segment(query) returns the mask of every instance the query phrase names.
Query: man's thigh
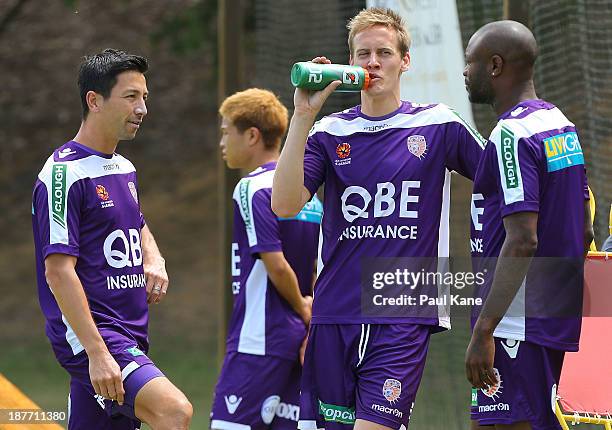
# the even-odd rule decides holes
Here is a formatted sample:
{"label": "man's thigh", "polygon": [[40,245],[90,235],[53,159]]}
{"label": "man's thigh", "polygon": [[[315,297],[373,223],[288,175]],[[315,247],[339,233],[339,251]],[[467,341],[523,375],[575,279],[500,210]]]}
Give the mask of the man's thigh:
{"label": "man's thigh", "polygon": [[412,409],[425,364],[430,332],[428,327],[407,324],[383,325],[356,324],[352,325],[312,325],[304,364],[299,428],[305,430],[320,428],[345,430],[354,426],[356,418],[393,429],[407,428]]}
{"label": "man's thigh", "polygon": [[528,422],[533,430],[549,430],[561,428],[554,412],[556,393],[564,356],[564,352],[527,342],[495,338],[494,372],[500,382],[487,390],[479,390],[473,389],[471,417],[481,425],[495,425],[501,428],[508,425]]}
{"label": "man's thigh", "polygon": [[124,345],[120,348],[114,347],[109,351],[122,370],[122,380],[125,392],[124,404],[120,406],[117,402],[102,397],[96,394],[91,383],[89,373],[89,363],[87,355],[83,352],[74,357],[69,363],[63,363],[63,367],[71,374],[70,421],[75,425],[69,425],[69,430],[84,428],[111,430],[137,429],[141,426],[135,412],[135,398],[141,388],[151,379],[163,376],[163,374],[146,355],[134,345]]}
{"label": "man's thigh", "polygon": [[275,417],[271,425],[271,430],[296,430],[299,418],[300,392],[300,382],[302,371],[302,367],[300,363],[296,361],[292,369],[285,386],[280,396],[280,402],[277,407]]}
{"label": "man's thigh", "polygon": [[218,430],[256,430],[269,428],[274,419],[284,391],[295,363],[291,360],[275,357],[230,352],[226,355],[215,390],[211,414],[211,428]]}

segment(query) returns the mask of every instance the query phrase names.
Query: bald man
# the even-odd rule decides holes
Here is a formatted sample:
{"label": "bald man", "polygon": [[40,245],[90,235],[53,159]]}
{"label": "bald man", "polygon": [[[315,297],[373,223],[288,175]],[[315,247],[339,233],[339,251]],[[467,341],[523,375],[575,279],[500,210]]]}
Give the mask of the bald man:
{"label": "bald man", "polygon": [[554,413],[556,393],[565,351],[577,351],[580,331],[582,295],[582,272],[584,257],[592,238],[583,154],[575,127],[556,106],[537,98],[533,81],[533,69],[538,50],[534,36],[527,27],[513,20],[488,23],[472,36],[466,50],[465,80],[470,100],[474,103],[490,104],[500,120],[491,134],[476,173],[472,203],[472,248],[474,271],[485,273],[486,282],[474,292],[485,304],[472,310],[473,334],[466,353],[466,375],[472,386],[472,427],[493,426],[497,429],[560,429]]}

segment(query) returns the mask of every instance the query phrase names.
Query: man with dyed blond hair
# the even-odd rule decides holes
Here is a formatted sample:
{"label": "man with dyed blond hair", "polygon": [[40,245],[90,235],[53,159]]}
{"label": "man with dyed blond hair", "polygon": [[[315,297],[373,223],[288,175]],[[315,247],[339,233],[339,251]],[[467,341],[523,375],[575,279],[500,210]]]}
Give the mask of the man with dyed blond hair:
{"label": "man with dyed blond hair", "polygon": [[[362,11],[349,22],[350,64],[366,68],[370,78],[369,88],[361,93],[361,105],[327,116],[313,123],[324,102],[341,82],[336,80],[321,91],[311,92],[297,88],[294,98],[295,109],[274,179],[272,202],[273,210],[281,217],[293,216],[323,183],[325,188],[325,215],[322,225],[321,269],[315,288],[316,293],[303,372],[299,428],[303,430],[354,428],[358,430],[390,429],[397,430],[407,428],[424,367],[431,332],[450,327],[447,313],[434,305],[424,309],[378,305],[370,299],[374,289],[365,280],[378,258],[426,257],[433,261],[448,256],[450,187],[450,170],[473,179],[482,149],[482,138],[448,107],[440,104],[418,104],[400,100],[400,77],[410,66],[410,39],[400,16],[389,9],[373,8]],[[379,290],[390,299],[401,288]],[[331,63],[326,57],[316,57],[314,63]],[[436,287],[431,297],[439,299]]]}
{"label": "man with dyed blond hair", "polygon": [[234,191],[234,236],[231,259],[234,305],[228,332],[225,358],[216,388],[211,415],[211,428],[216,430],[263,429],[295,429],[298,417],[299,383],[301,371],[298,355],[311,317],[312,285],[322,207],[316,196],[303,207],[297,216],[280,219],[272,213],[270,205],[272,180],[279,153],[281,140],[287,128],[287,110],[272,92],[260,89],[249,89],[228,97],[220,107],[222,138],[220,144],[222,155],[229,168],[244,169],[250,173],[239,181]]}

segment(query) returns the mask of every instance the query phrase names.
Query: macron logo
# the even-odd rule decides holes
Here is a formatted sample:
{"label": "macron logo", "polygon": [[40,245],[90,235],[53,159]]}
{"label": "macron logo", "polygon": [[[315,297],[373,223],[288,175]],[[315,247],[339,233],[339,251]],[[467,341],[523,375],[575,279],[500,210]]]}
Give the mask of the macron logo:
{"label": "macron logo", "polygon": [[229,397],[227,396],[224,397],[227,409],[229,413],[230,414],[234,414],[242,400],[242,398],[238,398],[238,397],[234,395],[230,395]]}
{"label": "macron logo", "polygon": [[511,359],[515,359],[518,353],[520,343],[521,342],[517,340],[505,339],[506,340],[501,340],[501,344]]}
{"label": "macron logo", "polygon": [[518,108],[512,111],[511,114],[512,117],[516,117],[522,113],[529,108],[523,107],[518,107]]}
{"label": "macron logo", "polygon": [[68,156],[76,153],[76,151],[75,151],[70,148],[66,148],[58,152],[59,158],[62,159]]}

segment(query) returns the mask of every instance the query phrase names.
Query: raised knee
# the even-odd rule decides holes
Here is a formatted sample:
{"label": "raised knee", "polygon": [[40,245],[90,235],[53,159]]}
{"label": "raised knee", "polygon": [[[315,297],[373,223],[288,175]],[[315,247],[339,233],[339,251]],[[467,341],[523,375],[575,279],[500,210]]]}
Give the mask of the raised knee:
{"label": "raised knee", "polygon": [[182,398],[165,398],[158,403],[153,410],[149,410],[149,421],[144,420],[155,429],[174,429],[179,430],[188,429],[193,413],[193,407],[186,397]]}
{"label": "raised knee", "polygon": [[167,404],[166,415],[172,419],[181,428],[187,428],[192,419],[193,413],[193,406],[186,397],[184,397],[179,399],[175,399]]}

